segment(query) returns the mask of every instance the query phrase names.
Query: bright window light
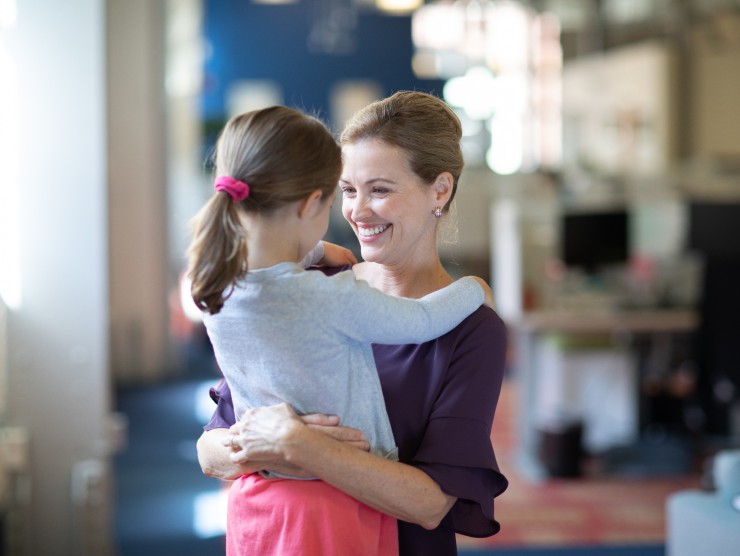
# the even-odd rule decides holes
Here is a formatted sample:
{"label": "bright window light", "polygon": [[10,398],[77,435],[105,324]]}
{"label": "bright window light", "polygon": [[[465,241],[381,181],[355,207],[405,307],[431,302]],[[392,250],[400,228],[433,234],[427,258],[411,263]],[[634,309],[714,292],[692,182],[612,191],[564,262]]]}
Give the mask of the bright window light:
{"label": "bright window light", "polygon": [[210,538],[224,535],[226,530],[226,516],[227,508],[228,490],[223,489],[218,491],[208,492],[197,495],[194,500],[193,523],[193,530],[198,538]]}
{"label": "bright window light", "polygon": [[[16,68],[13,60],[5,46],[4,38],[0,33],[0,111],[0,186],[0,262],[0,296],[9,308],[16,310],[20,307],[22,298],[21,290],[20,243],[20,190],[19,171],[20,149],[19,141],[20,133],[20,102],[19,87]],[[0,0],[0,17],[6,18],[12,2]]]}
{"label": "bright window light", "polygon": [[407,14],[422,6],[424,0],[376,0],[375,3],[376,7],[381,10],[393,14]]}
{"label": "bright window light", "polygon": [[412,16],[412,37],[414,45],[418,48],[427,48],[437,50],[454,49],[465,39],[465,11],[458,6],[451,4],[427,4],[414,12]]}
{"label": "bright window light", "polygon": [[198,323],[202,321],[203,317],[202,312],[195,303],[191,295],[191,281],[183,271],[180,278],[179,296],[181,307],[185,315],[191,322]]}
{"label": "bright window light", "polygon": [[9,29],[15,26],[17,14],[16,0],[0,0],[0,29]]}
{"label": "bright window light", "polygon": [[443,87],[443,95],[445,100],[452,105],[463,109],[468,117],[474,120],[484,120],[492,116],[498,100],[497,81],[486,67],[477,66],[469,69],[464,76],[450,79]]}
{"label": "bright window light", "polygon": [[510,175],[520,170],[522,163],[522,154],[523,124],[521,119],[504,114],[492,118],[490,122],[491,145],[486,155],[487,165],[496,173],[502,175]]}
{"label": "bright window light", "polygon": [[216,380],[208,380],[199,384],[196,390],[195,397],[195,406],[194,408],[195,416],[198,422],[204,425],[208,423],[216,408],[216,405],[210,397],[210,388],[216,385]]}
{"label": "bright window light", "polygon": [[[412,14],[412,38],[415,49],[412,67],[417,77],[448,80],[443,90],[445,100],[472,120],[487,122],[494,118],[493,127],[514,130],[517,141],[498,138],[496,146],[488,152],[489,163],[501,173],[511,173],[511,167],[523,171],[542,166],[553,168],[559,166],[561,158],[561,141],[560,98],[562,63],[559,20],[551,14],[538,15],[528,2],[509,0],[430,0]],[[507,114],[509,118],[498,120],[499,114]],[[515,148],[521,151],[516,157],[512,152]]]}

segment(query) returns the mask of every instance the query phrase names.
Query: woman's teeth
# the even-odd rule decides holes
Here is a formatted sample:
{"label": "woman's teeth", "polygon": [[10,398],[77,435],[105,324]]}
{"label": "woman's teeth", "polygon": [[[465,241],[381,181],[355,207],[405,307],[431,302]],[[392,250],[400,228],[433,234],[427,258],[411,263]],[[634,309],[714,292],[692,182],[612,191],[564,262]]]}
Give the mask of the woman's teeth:
{"label": "woman's teeth", "polygon": [[359,234],[364,237],[368,237],[376,235],[381,233],[387,229],[390,225],[381,225],[371,228],[358,228]]}

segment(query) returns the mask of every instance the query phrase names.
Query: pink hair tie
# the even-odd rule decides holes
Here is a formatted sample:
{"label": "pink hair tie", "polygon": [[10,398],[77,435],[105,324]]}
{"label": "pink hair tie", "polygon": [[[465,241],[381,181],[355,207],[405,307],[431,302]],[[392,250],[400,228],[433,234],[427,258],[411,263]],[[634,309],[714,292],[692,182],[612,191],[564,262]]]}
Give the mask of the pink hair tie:
{"label": "pink hair tie", "polygon": [[216,178],[214,185],[215,190],[219,192],[225,191],[229,194],[234,202],[241,202],[249,196],[250,191],[250,187],[245,183],[228,176],[220,176]]}

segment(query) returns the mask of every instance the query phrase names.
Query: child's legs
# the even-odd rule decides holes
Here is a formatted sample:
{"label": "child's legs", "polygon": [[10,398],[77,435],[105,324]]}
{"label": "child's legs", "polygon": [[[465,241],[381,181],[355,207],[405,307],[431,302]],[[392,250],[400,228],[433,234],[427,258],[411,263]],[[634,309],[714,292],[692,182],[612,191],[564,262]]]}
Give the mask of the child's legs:
{"label": "child's legs", "polygon": [[227,521],[227,555],[232,556],[265,555],[294,556],[395,556],[398,552],[396,520],[361,503],[322,481],[306,481],[282,479],[264,479],[256,474],[234,481],[229,494]]}

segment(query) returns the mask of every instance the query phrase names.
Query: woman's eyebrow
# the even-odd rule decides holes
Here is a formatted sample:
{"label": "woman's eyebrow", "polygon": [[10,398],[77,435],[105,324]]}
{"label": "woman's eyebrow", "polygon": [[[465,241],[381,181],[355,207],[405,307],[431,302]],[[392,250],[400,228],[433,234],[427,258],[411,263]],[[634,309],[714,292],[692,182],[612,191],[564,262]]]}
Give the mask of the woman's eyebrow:
{"label": "woman's eyebrow", "polygon": [[[392,184],[397,184],[396,181],[389,178],[379,177],[374,177],[376,178],[371,178],[361,183],[367,185],[372,185],[379,182],[383,183]],[[347,179],[340,177],[339,181],[348,184],[352,183]]]}

